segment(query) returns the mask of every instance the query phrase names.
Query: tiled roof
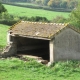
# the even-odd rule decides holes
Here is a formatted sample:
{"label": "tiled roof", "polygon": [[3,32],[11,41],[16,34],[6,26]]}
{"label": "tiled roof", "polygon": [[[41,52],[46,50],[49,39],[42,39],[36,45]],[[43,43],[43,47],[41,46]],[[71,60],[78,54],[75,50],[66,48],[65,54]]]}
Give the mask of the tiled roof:
{"label": "tiled roof", "polygon": [[12,26],[10,29],[12,35],[16,35],[28,37],[31,37],[34,38],[32,37],[37,38],[43,38],[41,39],[45,38],[43,39],[49,39],[53,38],[55,34],[56,34],[67,26],[66,24],[58,23],[49,23],[35,22],[22,21]]}

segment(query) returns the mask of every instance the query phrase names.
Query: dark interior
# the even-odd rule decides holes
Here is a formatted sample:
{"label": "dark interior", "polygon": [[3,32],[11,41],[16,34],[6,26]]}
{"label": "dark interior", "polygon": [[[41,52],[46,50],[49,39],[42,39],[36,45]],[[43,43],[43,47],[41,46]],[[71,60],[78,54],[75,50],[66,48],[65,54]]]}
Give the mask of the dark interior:
{"label": "dark interior", "polygon": [[17,54],[23,54],[21,55],[25,54],[23,55],[29,55],[41,57],[45,60],[48,60],[49,62],[49,41],[48,40],[36,39],[23,37],[16,37],[15,40],[16,38],[17,48]]}

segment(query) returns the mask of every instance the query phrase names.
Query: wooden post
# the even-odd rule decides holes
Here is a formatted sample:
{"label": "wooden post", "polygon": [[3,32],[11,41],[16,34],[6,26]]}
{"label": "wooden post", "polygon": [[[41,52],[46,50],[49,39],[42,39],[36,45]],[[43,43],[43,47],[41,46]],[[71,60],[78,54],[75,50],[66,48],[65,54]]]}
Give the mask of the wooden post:
{"label": "wooden post", "polygon": [[7,32],[7,44],[10,44],[11,40],[11,36],[10,32]]}
{"label": "wooden post", "polygon": [[54,39],[50,40],[49,44],[49,48],[50,58],[50,63],[49,61],[48,66],[50,66],[54,61],[54,50],[53,52],[54,48],[53,50],[54,44],[53,40]]}

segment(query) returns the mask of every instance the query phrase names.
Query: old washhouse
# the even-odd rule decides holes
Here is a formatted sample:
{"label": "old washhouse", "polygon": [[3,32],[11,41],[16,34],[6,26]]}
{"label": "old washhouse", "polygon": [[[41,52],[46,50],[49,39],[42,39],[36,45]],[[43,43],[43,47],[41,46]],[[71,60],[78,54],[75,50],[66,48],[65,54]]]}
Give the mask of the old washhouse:
{"label": "old washhouse", "polygon": [[30,55],[37,56],[41,57],[46,60],[46,59],[51,63],[55,62],[53,61],[66,60],[80,60],[80,33],[79,29],[77,29],[73,27],[72,27],[68,24],[54,23],[50,23],[34,22],[22,21],[20,22],[19,22],[15,24],[9,29],[7,37],[7,42],[9,46],[11,46],[8,50],[8,52],[5,52],[4,50],[4,54],[7,55],[20,54],[25,54]]}

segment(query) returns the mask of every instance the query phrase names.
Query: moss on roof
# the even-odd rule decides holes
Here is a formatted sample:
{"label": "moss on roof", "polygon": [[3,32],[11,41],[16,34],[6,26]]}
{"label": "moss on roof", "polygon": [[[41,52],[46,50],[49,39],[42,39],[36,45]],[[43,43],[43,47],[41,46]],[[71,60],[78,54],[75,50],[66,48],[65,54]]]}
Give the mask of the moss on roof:
{"label": "moss on roof", "polygon": [[14,25],[10,28],[10,30],[12,33],[10,34],[15,35],[19,35],[33,37],[42,38],[49,39],[53,38],[55,34],[59,33],[59,31],[60,31],[66,27],[67,27],[67,24],[57,23],[49,23],[35,22],[22,21],[20,22],[19,22]]}

